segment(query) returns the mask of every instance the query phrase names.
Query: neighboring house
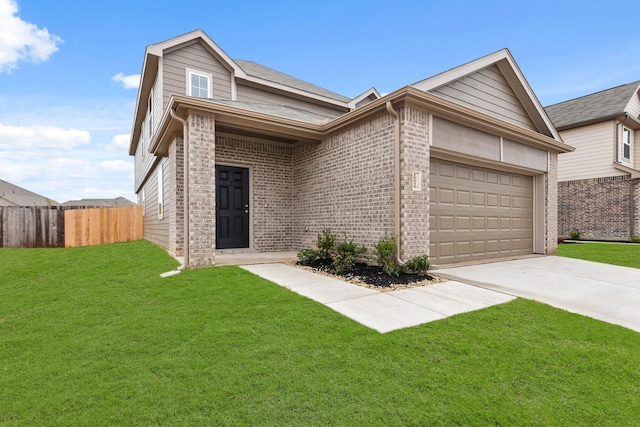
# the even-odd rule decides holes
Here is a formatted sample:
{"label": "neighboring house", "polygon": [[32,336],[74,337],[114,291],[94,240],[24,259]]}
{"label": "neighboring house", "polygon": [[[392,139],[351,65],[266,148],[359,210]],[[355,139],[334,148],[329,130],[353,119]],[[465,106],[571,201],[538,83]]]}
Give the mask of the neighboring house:
{"label": "neighboring house", "polygon": [[23,188],[0,179],[0,206],[55,206],[60,204],[53,200],[35,193]]}
{"label": "neighboring house", "polygon": [[189,267],[214,265],[216,253],[224,250],[266,252],[297,250],[315,245],[317,233],[326,228],[369,248],[386,235],[396,237],[401,261],[427,252],[435,264],[537,253],[554,254],[557,246],[556,201],[557,154],[572,150],[564,144],[507,49],[382,96],[373,88],[354,98],[346,97],[249,61],[233,60],[203,32],[198,30],[146,48],[129,153],[135,157],[135,191],[144,210],[144,237],[184,258]]}
{"label": "neighboring house", "polygon": [[567,238],[573,230],[579,230],[582,238],[600,240],[614,240],[627,241],[640,234],[640,143],[640,80],[596,93],[549,106],[545,109],[564,141],[577,149],[573,152],[560,157],[558,167],[558,216],[558,236]]}
{"label": "neighboring house", "polygon": [[62,206],[83,207],[93,208],[100,207],[122,207],[135,206],[137,204],[123,197],[118,197],[111,199],[88,199],[72,200],[62,203]]}

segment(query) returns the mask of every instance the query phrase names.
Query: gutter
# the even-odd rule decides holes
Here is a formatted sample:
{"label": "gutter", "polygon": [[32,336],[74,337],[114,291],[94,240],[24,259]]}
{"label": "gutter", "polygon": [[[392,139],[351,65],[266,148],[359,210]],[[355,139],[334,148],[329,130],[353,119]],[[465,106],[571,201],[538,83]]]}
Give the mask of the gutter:
{"label": "gutter", "polygon": [[188,125],[187,121],[177,115],[173,109],[168,110],[172,118],[182,123],[183,127],[183,182],[184,218],[184,260],[183,265],[178,268],[179,271],[189,267],[189,182],[188,149]]}
{"label": "gutter", "polygon": [[394,161],[395,170],[394,179],[394,231],[396,243],[396,251],[395,258],[396,262],[400,267],[406,263],[400,258],[401,248],[401,218],[400,199],[401,185],[400,148],[400,140],[401,134],[400,121],[400,117],[397,111],[393,109],[391,101],[387,101],[385,105],[388,112],[394,117],[395,121],[394,145],[395,147],[394,152],[395,156]]}

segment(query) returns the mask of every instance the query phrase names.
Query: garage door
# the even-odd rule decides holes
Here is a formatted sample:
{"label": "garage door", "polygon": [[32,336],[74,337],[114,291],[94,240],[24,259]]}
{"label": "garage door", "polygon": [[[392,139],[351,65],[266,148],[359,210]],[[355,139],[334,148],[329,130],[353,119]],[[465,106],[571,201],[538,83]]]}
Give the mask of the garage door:
{"label": "garage door", "polygon": [[442,160],[432,159],[430,173],[430,258],[434,264],[439,264],[496,258],[533,253],[533,182],[532,177],[461,164]]}

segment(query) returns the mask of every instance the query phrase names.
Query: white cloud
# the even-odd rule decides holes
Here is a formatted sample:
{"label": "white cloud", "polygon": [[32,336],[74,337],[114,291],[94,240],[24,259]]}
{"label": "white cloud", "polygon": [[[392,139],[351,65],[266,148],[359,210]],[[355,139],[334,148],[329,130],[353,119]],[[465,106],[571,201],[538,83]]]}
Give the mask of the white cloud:
{"label": "white cloud", "polygon": [[90,135],[88,131],[75,129],[65,129],[53,126],[7,126],[0,124],[0,149],[9,149],[19,147],[23,149],[30,147],[41,147],[65,149],[71,149],[86,144],[90,143]]}
{"label": "white cloud", "polygon": [[52,54],[58,50],[58,44],[63,43],[62,39],[54,35],[50,34],[46,28],[39,28],[35,25],[22,20],[21,18],[17,16],[18,6],[16,0],[0,0],[0,45],[0,72],[9,72],[17,67],[19,61],[25,61],[36,63],[47,61]]}
{"label": "white cloud", "polygon": [[111,78],[112,80],[121,84],[126,89],[138,89],[140,82],[140,74],[130,75],[124,75],[123,73],[119,73]]}
{"label": "white cloud", "polygon": [[130,134],[121,134],[115,136],[111,141],[108,147],[109,150],[124,153],[128,153],[128,151],[130,140]]}
{"label": "white cloud", "polygon": [[103,161],[98,164],[98,167],[101,172],[112,173],[124,173],[133,171],[134,167],[133,162],[122,160],[110,160],[108,161]]}

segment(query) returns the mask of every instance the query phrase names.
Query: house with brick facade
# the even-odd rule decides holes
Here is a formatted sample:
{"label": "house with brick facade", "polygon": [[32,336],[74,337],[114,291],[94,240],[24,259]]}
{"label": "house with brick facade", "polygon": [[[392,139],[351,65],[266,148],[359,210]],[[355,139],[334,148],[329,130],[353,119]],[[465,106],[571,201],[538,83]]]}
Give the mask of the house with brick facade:
{"label": "house with brick facade", "polygon": [[560,237],[568,237],[572,231],[578,229],[583,239],[627,241],[640,234],[640,148],[638,142],[640,138],[640,80],[546,107],[548,114],[565,143],[575,147],[575,151],[560,157],[558,165],[558,233]]}
{"label": "house with brick facade", "polygon": [[502,50],[382,96],[372,88],[355,97],[344,96],[250,61],[233,59],[200,30],[146,47],[129,152],[135,159],[135,191],[144,211],[144,237],[178,256],[184,256],[186,266],[196,268],[215,264],[216,255],[227,251],[266,252],[293,251],[314,246],[317,234],[326,228],[370,249],[385,235],[396,238],[399,261],[428,253],[434,265],[519,255],[555,253],[557,245],[557,175],[558,155],[572,150],[561,139],[508,50]]}

